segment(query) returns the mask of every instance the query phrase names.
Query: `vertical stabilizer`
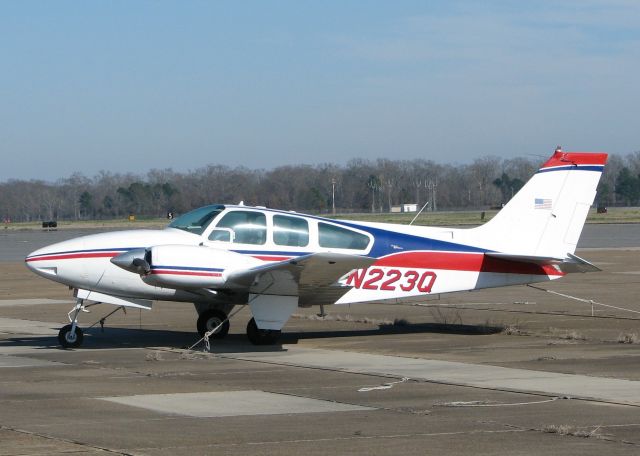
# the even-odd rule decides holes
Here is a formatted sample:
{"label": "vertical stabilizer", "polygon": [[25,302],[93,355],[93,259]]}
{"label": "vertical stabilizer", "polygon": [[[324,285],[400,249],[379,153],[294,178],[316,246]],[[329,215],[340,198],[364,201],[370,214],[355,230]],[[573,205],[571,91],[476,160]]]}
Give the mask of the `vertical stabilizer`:
{"label": "vertical stabilizer", "polygon": [[473,230],[474,236],[483,247],[500,252],[559,258],[565,258],[574,253],[590,207],[595,199],[596,188],[609,155],[601,153],[563,152],[558,148],[553,155],[493,219],[484,225]]}

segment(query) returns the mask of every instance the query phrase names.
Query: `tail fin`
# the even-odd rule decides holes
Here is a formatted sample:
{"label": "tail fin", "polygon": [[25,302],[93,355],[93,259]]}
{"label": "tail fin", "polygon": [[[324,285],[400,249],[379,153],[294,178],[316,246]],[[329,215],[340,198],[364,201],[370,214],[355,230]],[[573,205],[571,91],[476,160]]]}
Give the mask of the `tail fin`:
{"label": "tail fin", "polygon": [[499,252],[564,259],[574,253],[590,207],[596,195],[596,188],[608,157],[606,153],[563,152],[558,148],[550,159],[545,162],[540,169],[494,218],[484,225],[473,230],[477,236],[478,241],[486,248]]}

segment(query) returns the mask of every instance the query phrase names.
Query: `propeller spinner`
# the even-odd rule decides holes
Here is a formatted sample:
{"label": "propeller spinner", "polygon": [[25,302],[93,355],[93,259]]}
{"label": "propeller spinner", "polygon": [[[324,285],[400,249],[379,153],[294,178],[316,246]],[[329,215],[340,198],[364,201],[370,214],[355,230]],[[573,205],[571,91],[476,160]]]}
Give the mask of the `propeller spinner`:
{"label": "propeller spinner", "polygon": [[142,275],[147,275],[151,270],[150,262],[151,262],[151,250],[140,248],[142,249],[135,249],[127,251],[110,259],[111,263],[128,271]]}

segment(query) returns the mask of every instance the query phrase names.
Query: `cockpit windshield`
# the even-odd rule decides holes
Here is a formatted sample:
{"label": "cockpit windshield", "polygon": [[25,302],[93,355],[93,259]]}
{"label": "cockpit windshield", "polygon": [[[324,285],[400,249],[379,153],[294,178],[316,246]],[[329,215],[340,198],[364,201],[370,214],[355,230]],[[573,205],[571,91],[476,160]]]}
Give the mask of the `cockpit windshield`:
{"label": "cockpit windshield", "polygon": [[167,227],[183,230],[194,234],[201,235],[210,223],[224,210],[224,206],[220,205],[211,205],[196,209],[185,214],[172,221]]}

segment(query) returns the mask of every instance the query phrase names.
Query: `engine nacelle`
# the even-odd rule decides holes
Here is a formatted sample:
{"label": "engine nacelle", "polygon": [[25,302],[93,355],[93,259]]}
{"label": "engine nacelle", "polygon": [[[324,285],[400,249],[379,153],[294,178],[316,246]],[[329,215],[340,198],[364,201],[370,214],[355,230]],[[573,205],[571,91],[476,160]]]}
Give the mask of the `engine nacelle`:
{"label": "engine nacelle", "polygon": [[149,261],[149,272],[141,276],[144,282],[150,285],[168,288],[224,288],[229,272],[241,269],[247,269],[262,263],[258,260],[235,252],[203,246],[177,245],[162,245],[149,248],[146,257]]}

